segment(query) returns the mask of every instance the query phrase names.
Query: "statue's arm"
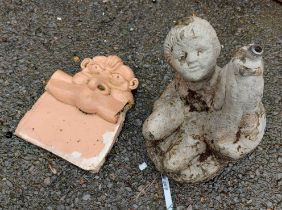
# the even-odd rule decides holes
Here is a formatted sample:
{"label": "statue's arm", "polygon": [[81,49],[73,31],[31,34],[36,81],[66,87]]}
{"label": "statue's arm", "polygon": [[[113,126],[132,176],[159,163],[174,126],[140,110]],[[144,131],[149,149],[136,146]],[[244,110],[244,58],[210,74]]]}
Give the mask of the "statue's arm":
{"label": "statue's arm", "polygon": [[181,125],[184,120],[184,104],[177,92],[175,86],[174,81],[168,85],[166,89],[158,100],[154,104],[153,111],[151,115],[147,119],[144,123],[143,128],[143,134],[146,140],[159,140],[163,139],[171,134]]}
{"label": "statue's arm", "polygon": [[239,69],[236,67],[232,61],[225,66],[226,78],[226,87],[224,103],[220,110],[210,113],[205,128],[209,134],[209,145],[219,153],[224,156],[233,159],[237,159],[252,151],[258,144],[261,140],[264,131],[265,123],[265,118],[264,109],[262,105],[260,107],[263,88],[263,78],[254,75],[250,76],[235,75],[235,71]]}

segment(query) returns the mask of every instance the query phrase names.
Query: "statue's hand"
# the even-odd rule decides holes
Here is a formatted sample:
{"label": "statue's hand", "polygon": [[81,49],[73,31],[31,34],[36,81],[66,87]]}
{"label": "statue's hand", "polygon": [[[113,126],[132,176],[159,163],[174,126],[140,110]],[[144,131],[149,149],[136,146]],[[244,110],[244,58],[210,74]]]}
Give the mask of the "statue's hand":
{"label": "statue's hand", "polygon": [[240,102],[240,95],[237,80],[236,82],[235,71],[236,66],[231,62],[225,66],[225,71],[227,71],[226,80],[226,87],[225,98],[225,102],[223,106],[223,112],[227,112],[233,115],[241,116],[242,108]]}
{"label": "statue's hand", "polygon": [[170,135],[183,123],[184,119],[184,112],[185,108],[184,104],[181,99],[176,97],[165,103],[160,106],[154,107],[154,111],[153,112],[147,119],[144,123],[143,128],[143,134],[146,140],[160,140]]}

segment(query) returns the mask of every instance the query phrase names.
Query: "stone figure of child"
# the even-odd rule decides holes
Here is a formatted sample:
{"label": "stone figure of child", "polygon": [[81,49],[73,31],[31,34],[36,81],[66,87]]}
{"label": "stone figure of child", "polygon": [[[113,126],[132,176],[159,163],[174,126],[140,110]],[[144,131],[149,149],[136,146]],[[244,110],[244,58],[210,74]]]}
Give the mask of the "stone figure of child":
{"label": "stone figure of child", "polygon": [[[244,77],[238,73],[246,70],[246,66],[241,61],[247,58],[250,53],[247,47],[238,52],[245,52],[243,56],[236,56],[223,68],[217,67],[216,62],[220,52],[221,46],[214,29],[206,20],[193,16],[182,20],[170,31],[166,38],[164,46],[164,55],[166,60],[176,72],[175,79],[171,82],[158,100],[154,103],[153,112],[143,124],[143,134],[146,142],[149,155],[155,164],[158,170],[168,173],[173,178],[179,181],[192,182],[204,181],[213,177],[218,174],[226,163],[226,159],[238,159],[255,148],[262,138],[265,122],[264,110],[260,101],[262,96],[263,83],[262,75]],[[254,84],[262,86],[258,91],[253,91],[254,87],[245,91],[248,87],[244,86],[246,78]],[[256,52],[257,63],[249,68],[263,68],[261,60],[260,52]],[[253,136],[253,140],[249,140],[240,134],[245,128],[250,134],[256,132],[257,135]],[[255,104],[247,114],[243,108],[246,103],[249,108],[251,103]],[[250,116],[256,112],[260,113],[260,117]],[[255,57],[249,56],[252,64]],[[256,125],[248,130],[249,125]],[[248,126],[244,125],[247,121]]]}

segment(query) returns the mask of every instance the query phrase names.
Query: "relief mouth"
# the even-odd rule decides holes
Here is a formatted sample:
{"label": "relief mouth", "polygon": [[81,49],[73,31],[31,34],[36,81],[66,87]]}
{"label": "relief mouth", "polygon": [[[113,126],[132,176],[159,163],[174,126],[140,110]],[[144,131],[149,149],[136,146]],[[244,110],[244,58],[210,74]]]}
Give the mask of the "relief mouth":
{"label": "relief mouth", "polygon": [[105,91],[106,89],[104,85],[100,84],[96,87],[101,91]]}
{"label": "relief mouth", "polygon": [[262,47],[258,45],[254,44],[255,45],[251,45],[249,48],[250,51],[253,55],[260,56],[262,55],[263,51]]}
{"label": "relief mouth", "polygon": [[97,88],[100,92],[101,94],[105,95],[109,95],[111,91],[110,90],[110,89],[107,85],[103,84],[99,84],[98,83]]}

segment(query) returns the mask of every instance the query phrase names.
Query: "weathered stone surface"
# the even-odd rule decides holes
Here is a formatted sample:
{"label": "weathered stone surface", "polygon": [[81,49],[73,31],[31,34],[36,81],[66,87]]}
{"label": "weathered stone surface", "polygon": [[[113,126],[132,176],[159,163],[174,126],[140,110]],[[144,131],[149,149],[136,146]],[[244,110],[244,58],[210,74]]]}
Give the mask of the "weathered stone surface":
{"label": "weathered stone surface", "polygon": [[145,138],[149,155],[159,170],[168,174],[177,181],[188,182],[196,182],[209,180],[219,173],[229,160],[237,160],[255,149],[262,139],[266,123],[265,111],[261,102],[264,84],[263,75],[262,48],[257,45],[250,45],[240,48],[227,65],[223,68],[218,67],[216,63],[221,47],[215,31],[207,21],[197,17],[193,16],[179,20],[166,37],[164,48],[164,55],[166,60],[176,72],[175,79],[170,83],[161,96],[154,104],[153,111],[143,125],[143,134]]}

